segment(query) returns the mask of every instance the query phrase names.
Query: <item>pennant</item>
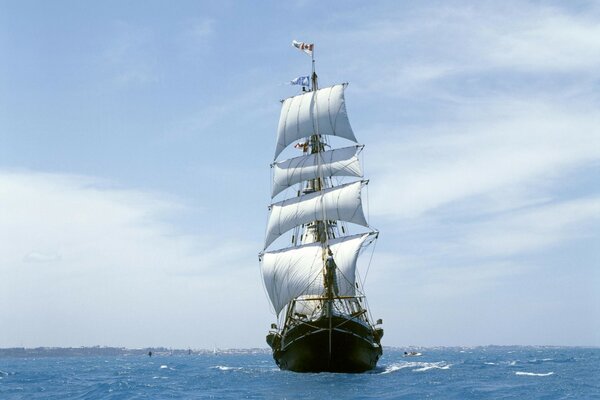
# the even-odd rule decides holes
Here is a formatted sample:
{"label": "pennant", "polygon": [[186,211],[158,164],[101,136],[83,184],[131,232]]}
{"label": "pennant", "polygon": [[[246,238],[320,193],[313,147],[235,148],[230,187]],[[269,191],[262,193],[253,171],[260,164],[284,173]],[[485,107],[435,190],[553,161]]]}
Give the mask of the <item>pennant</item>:
{"label": "pennant", "polygon": [[293,46],[311,56],[313,55],[314,44],[310,44],[293,40],[292,42]]}
{"label": "pennant", "polygon": [[310,81],[309,76],[301,76],[296,78],[291,81],[290,82],[291,85],[297,85],[308,86],[310,85]]}

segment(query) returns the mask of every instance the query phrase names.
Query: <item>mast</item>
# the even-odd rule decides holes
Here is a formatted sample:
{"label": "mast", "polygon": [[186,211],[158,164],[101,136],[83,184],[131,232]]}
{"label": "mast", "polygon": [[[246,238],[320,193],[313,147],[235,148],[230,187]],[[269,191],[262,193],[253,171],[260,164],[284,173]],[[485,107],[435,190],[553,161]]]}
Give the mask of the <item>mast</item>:
{"label": "mast", "polygon": [[[312,72],[311,76],[313,96],[315,97],[315,116],[314,120],[315,126],[315,132],[311,135],[309,140],[311,153],[315,155],[317,162],[317,166],[318,176],[311,185],[313,189],[322,193],[328,186],[324,179],[321,154],[324,150],[326,143],[322,139],[319,129],[319,121],[318,117],[319,113],[318,104],[316,97],[318,94],[318,77],[316,73],[314,54],[314,48],[311,55],[312,67]],[[314,222],[316,231],[315,240],[321,243],[324,254],[327,248],[328,242],[331,236],[330,230],[325,210],[323,207],[322,219]]]}
{"label": "mast", "polygon": [[[332,344],[333,294],[333,285],[335,281],[331,275],[331,271],[335,275],[335,270],[330,271],[329,268],[334,268],[335,264],[330,256],[328,243],[329,239],[329,228],[325,208],[323,206],[323,215],[321,221],[315,221],[318,231],[322,230],[322,234],[318,234],[317,237],[321,244],[322,251],[323,269],[322,273],[328,278],[324,280],[326,285],[325,289],[326,293],[326,309],[328,321],[328,364],[331,362]],[[323,173],[321,152],[324,150],[324,145],[321,141],[319,132],[318,119],[319,112],[318,107],[318,102],[314,101],[317,105],[315,112],[317,117],[316,119],[316,128],[314,134],[311,138],[311,153],[316,154],[318,175],[318,189],[321,193],[322,199],[325,183]],[[312,67],[312,73],[311,77],[314,96],[318,94],[318,79],[315,68],[314,49],[311,55]],[[331,261],[332,265],[328,265]]]}

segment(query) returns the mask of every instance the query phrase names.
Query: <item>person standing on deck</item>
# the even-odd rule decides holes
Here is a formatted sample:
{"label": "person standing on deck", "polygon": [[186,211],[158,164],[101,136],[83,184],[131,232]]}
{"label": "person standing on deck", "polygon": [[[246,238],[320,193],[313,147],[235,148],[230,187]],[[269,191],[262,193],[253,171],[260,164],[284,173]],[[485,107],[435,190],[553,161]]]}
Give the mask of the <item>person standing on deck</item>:
{"label": "person standing on deck", "polygon": [[331,249],[327,246],[327,258],[325,264],[325,285],[329,294],[330,287],[335,297],[339,296],[339,290],[337,282],[337,276],[336,271],[337,267],[335,263]]}

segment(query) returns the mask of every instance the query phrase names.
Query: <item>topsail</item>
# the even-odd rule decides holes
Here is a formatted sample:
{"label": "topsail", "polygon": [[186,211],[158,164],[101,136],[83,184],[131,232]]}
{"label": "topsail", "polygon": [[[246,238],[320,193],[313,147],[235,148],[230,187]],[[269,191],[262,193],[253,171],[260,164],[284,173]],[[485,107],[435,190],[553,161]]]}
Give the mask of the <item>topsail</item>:
{"label": "topsail", "polygon": [[361,189],[365,182],[360,181],[326,189],[320,192],[316,192],[272,204],[267,226],[267,232],[265,242],[265,249],[281,235],[293,228],[314,221],[336,220],[354,223],[364,226],[368,226],[362,207],[361,198]]}
{"label": "topsail", "polygon": [[345,106],[344,93],[345,83],[332,86],[286,99],[283,103],[278,128],[275,160],[288,145],[297,140],[317,134],[338,136],[356,142],[354,134],[350,125]]}
{"label": "topsail", "polygon": [[358,154],[363,146],[352,146],[293,158],[273,164],[273,177],[272,198],[287,188],[295,184],[312,179],[316,179],[320,177],[338,177],[343,176],[358,177],[362,177],[362,172],[358,158]]}

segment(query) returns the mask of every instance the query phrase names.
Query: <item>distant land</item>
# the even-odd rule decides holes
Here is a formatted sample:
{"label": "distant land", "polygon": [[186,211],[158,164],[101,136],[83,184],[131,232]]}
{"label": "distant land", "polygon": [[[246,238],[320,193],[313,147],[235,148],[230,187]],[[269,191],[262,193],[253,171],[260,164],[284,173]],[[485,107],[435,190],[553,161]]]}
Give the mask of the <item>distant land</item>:
{"label": "distant land", "polygon": [[26,348],[21,347],[13,348],[0,348],[0,357],[61,357],[94,356],[133,356],[148,355],[149,351],[154,356],[189,355],[192,354],[226,354],[230,353],[235,354],[245,354],[270,353],[270,349],[264,348],[234,349],[214,349],[210,350],[206,349],[173,349],[161,347],[153,347],[133,349],[114,347],[92,346],[94,347],[70,347],[66,348],[56,347],[48,347]]}
{"label": "distant land", "polygon": [[[5,357],[67,357],[90,356],[136,356],[147,355],[151,351],[153,356],[205,355],[216,354],[224,355],[229,354],[270,354],[271,350],[267,348],[241,348],[221,349],[217,348],[211,349],[175,349],[162,347],[132,348],[94,346],[92,347],[46,347],[26,348],[22,347],[8,348],[0,348],[0,358]],[[554,348],[558,349],[563,348],[582,348],[595,349],[599,346],[566,346],[544,345],[488,345],[484,346],[434,346],[430,347],[414,346],[397,347],[395,346],[384,346],[384,351],[405,350],[420,351],[448,349],[452,349],[463,352],[467,350],[482,349],[497,349],[534,348],[545,349]]]}

